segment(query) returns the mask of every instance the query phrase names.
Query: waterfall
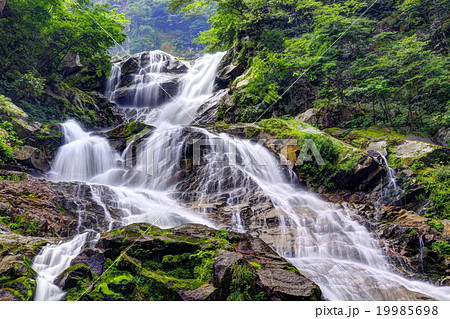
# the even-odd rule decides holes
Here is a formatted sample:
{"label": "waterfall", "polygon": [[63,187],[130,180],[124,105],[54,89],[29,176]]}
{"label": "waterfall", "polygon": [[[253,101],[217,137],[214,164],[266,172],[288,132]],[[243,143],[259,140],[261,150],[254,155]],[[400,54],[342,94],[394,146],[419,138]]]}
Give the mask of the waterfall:
{"label": "waterfall", "polygon": [[[144,222],[165,228],[187,223],[199,223],[214,227],[227,227],[239,232],[246,232],[260,237],[291,262],[305,275],[320,286],[325,297],[330,300],[404,300],[419,299],[424,295],[441,300],[450,300],[450,289],[404,278],[394,273],[376,239],[356,220],[352,212],[327,202],[291,183],[293,173],[280,166],[278,159],[262,145],[232,137],[226,134],[214,134],[205,129],[185,126],[191,122],[199,106],[212,95],[214,78],[223,53],[205,56],[195,63],[184,77],[182,89],[176,99],[159,107],[158,115],[145,118],[157,128],[148,139],[135,146],[136,161],[134,166],[128,166],[131,149],[127,148],[122,155],[111,150],[106,139],[84,132],[76,122],[70,120],[62,125],[66,143],[60,149],[48,178],[57,181],[75,181],[86,184],[92,189],[93,199],[102,207],[109,226]],[[53,283],[54,279],[68,267],[72,258],[78,254],[86,243],[87,234],[76,235],[70,242],[47,246],[35,259],[33,268],[39,273],[36,300],[58,300],[64,295]],[[110,211],[121,212],[116,221]],[[107,85],[116,87],[117,78]],[[154,111],[154,107],[147,107],[148,114]]]}
{"label": "waterfall", "polygon": [[163,106],[161,113],[154,124],[158,126],[164,121],[180,125],[184,125],[192,123],[194,120],[198,109],[213,93],[216,71],[225,53],[226,52],[220,52],[213,55],[208,54],[196,61],[193,67],[191,67],[182,81],[182,89],[179,95],[167,105]]}
{"label": "waterfall", "polygon": [[386,203],[392,203],[398,200],[404,191],[397,185],[397,180],[396,173],[395,169],[390,166],[386,157],[381,153],[377,151],[373,151],[380,159],[381,164],[386,168],[387,176],[387,184],[383,185],[382,186],[381,202]]}
{"label": "waterfall", "polygon": [[[111,76],[107,83],[106,92],[107,97],[117,102],[121,102],[125,116],[129,121],[137,121],[158,126],[165,122],[177,124],[188,124],[192,123],[200,106],[210,98],[213,93],[216,71],[225,53],[207,54],[196,60],[184,75],[176,75],[166,72],[163,66],[167,63],[169,55],[160,51],[150,51],[140,56],[137,68],[137,74],[133,76],[129,95],[123,103],[119,98],[124,89],[119,88],[123,77],[120,62],[114,64],[111,72]],[[180,89],[174,93],[163,84],[180,82]],[[166,102],[160,105],[156,104],[161,99],[161,95],[165,97]]]}
{"label": "waterfall", "polygon": [[53,300],[58,300],[63,297],[64,293],[60,288],[53,284],[54,279],[66,269],[70,266],[70,262],[80,253],[88,238],[89,233],[84,233],[74,237],[71,241],[55,245],[48,245],[43,250],[35,259],[33,265],[33,269],[38,273],[37,284],[34,300],[38,301]]}

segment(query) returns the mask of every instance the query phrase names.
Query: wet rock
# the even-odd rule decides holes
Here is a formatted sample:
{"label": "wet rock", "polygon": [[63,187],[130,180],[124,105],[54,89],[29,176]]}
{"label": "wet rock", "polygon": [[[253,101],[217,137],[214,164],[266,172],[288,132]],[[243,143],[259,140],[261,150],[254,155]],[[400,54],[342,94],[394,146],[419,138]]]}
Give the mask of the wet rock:
{"label": "wet rock", "polygon": [[349,208],[353,209],[357,214],[363,217],[362,222],[380,238],[382,246],[393,264],[406,276],[417,279],[427,276],[431,280],[435,281],[439,285],[448,285],[450,283],[447,279],[450,274],[448,266],[450,262],[450,258],[441,255],[439,256],[433,248],[433,243],[440,241],[449,241],[450,238],[446,232],[440,232],[433,228],[430,224],[431,219],[401,208],[384,206],[377,210],[366,204],[357,205],[353,204]]}
{"label": "wet rock", "polygon": [[72,260],[70,266],[74,266],[81,263],[87,265],[91,273],[97,275],[97,276],[103,273],[103,266],[105,262],[105,258],[101,250],[95,249],[87,248],[89,249],[85,249],[82,253]]}
{"label": "wet rock", "polygon": [[229,98],[229,93],[230,93],[228,89],[224,89],[218,91],[207,101],[202,105],[200,107],[197,113],[194,123],[202,125],[208,125],[216,123],[217,113],[217,109],[219,105],[223,104],[225,100]]}
{"label": "wet rock", "polygon": [[[21,234],[37,236],[55,236],[68,237],[86,229],[104,229],[110,222],[104,218],[105,210],[92,199],[92,187],[87,185],[74,183],[53,183],[24,174],[20,175],[13,171],[10,176],[12,176],[11,180],[0,181],[0,196],[3,202],[1,215],[8,218],[8,222],[6,226],[13,227],[15,231]],[[83,221],[81,226],[78,222]]]}
{"label": "wet rock", "polygon": [[112,130],[104,132],[96,132],[91,134],[98,135],[104,137],[108,139],[110,143],[112,148],[120,152],[123,152],[129,144],[137,145],[144,139],[150,136],[153,131],[154,131],[155,127],[141,123],[133,122],[128,123],[124,124],[118,126]]}
{"label": "wet rock", "polygon": [[55,240],[42,238],[25,236],[13,233],[0,231],[0,300],[5,301],[15,301],[22,300],[27,301],[32,300],[36,286],[35,278],[37,273],[31,268],[32,260],[46,244]]}
{"label": "wet rock", "polygon": [[0,289],[0,301],[21,301],[21,298],[17,296],[14,294],[12,289]]}
{"label": "wet rock", "polygon": [[[243,74],[247,70],[248,66],[247,60],[242,57],[246,56],[241,51],[243,47],[243,43],[238,43],[234,48],[229,49],[223,58],[219,66],[216,78],[216,87],[220,90],[227,88],[235,79]],[[243,39],[244,42],[249,39]]]}
{"label": "wet rock", "polygon": [[93,278],[92,274],[90,270],[87,266],[82,263],[79,263],[74,266],[72,266],[67,269],[54,280],[54,284],[61,288],[64,291],[68,290],[77,286],[77,285],[80,280],[91,279]]}
{"label": "wet rock", "polygon": [[[164,75],[160,75],[156,78],[149,79],[148,86],[158,86],[157,96],[151,96],[151,102],[147,101],[142,103],[146,103],[145,107],[151,106],[155,107],[169,101],[178,94],[181,85],[180,76],[178,75],[166,75],[162,74]],[[135,84],[130,84],[127,86],[122,86],[117,88],[112,97],[113,100],[119,105],[124,107],[129,106],[133,106],[138,89],[141,89],[142,84],[137,85]],[[147,104],[150,103],[151,105]]]}

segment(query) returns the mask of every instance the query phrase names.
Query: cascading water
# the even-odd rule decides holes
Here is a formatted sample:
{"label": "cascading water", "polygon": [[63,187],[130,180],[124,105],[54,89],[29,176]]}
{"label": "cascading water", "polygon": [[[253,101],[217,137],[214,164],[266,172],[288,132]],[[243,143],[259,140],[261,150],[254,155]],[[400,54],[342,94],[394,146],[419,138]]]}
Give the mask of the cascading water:
{"label": "cascading water", "polygon": [[395,169],[390,166],[386,157],[380,152],[374,151],[380,159],[381,164],[385,167],[387,174],[387,183],[382,186],[382,195],[380,199],[384,203],[391,203],[397,201],[400,197],[404,191],[397,185],[397,180],[396,173]]}
{"label": "cascading water", "polygon": [[[193,120],[199,107],[210,98],[214,88],[215,72],[225,53],[207,54],[195,61],[189,68],[186,74],[173,78],[173,74],[165,72],[163,66],[167,61],[168,55],[160,51],[152,51],[140,56],[136,74],[133,78],[129,96],[126,100],[123,111],[128,121],[137,121],[148,124],[159,126],[165,121],[178,124],[190,124]],[[106,88],[106,95],[112,100],[123,103],[119,96],[122,91],[120,87],[123,77],[120,64],[116,63],[112,68],[111,75]],[[164,87],[164,81],[171,82],[181,82],[179,92],[173,93],[167,91]],[[162,94],[167,102],[162,103],[163,105],[156,107],[156,103]],[[142,62],[142,56],[147,57]]]}
{"label": "cascading water", "polygon": [[[450,300],[450,287],[438,287],[422,282],[408,280],[394,273],[377,242],[363,226],[353,219],[350,212],[323,201],[310,193],[293,186],[273,155],[261,145],[233,138],[225,134],[214,134],[204,129],[179,126],[192,122],[191,117],[205,100],[212,95],[214,75],[223,53],[206,57],[189,71],[180,94],[176,99],[181,104],[169,103],[160,108],[159,118],[150,124],[159,126],[146,141],[138,145],[136,152],[136,164],[134,168],[126,167],[129,148],[120,156],[107,147],[107,139],[87,134],[72,120],[62,125],[67,144],[60,149],[49,178],[58,181],[72,180],[87,184],[92,190],[93,198],[102,207],[109,226],[145,222],[164,228],[190,222],[216,226],[231,227],[238,232],[249,232],[262,238],[280,254],[290,260],[307,277],[319,284],[326,298],[332,300],[413,300],[424,295],[443,300]],[[58,300],[64,295],[53,283],[54,278],[70,265],[70,261],[82,250],[87,240],[86,232],[75,237],[72,241],[55,246],[47,246],[35,260],[34,267],[38,273],[38,287],[35,300]],[[187,149],[196,150],[191,141],[201,138],[206,147],[199,147],[201,157],[192,159],[196,164],[188,168]],[[114,220],[109,210],[120,211],[120,219]],[[216,216],[215,206],[222,206],[224,216]],[[264,207],[256,208],[256,202],[264,202]],[[187,106],[188,116],[179,106]],[[251,217],[243,217],[250,210]],[[185,172],[192,169],[190,175]]]}
{"label": "cascading water", "polygon": [[37,285],[34,300],[38,301],[53,300],[59,300],[64,296],[64,292],[53,283],[54,279],[66,269],[70,266],[70,262],[80,253],[88,238],[89,233],[84,233],[74,237],[71,241],[56,245],[49,245],[36,257],[33,264],[33,269],[38,273],[37,281]]}
{"label": "cascading water", "polygon": [[225,53],[226,52],[220,52],[213,55],[206,55],[194,64],[183,79],[182,89],[178,97],[164,106],[156,122],[151,124],[158,126],[163,122],[175,123],[179,125],[186,125],[192,123],[198,109],[213,93],[216,71]]}

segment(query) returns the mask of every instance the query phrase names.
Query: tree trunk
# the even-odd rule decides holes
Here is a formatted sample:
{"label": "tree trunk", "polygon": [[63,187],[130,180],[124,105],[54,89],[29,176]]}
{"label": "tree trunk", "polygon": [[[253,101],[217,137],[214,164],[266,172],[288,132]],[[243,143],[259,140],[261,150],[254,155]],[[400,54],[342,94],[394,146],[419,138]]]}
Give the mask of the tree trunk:
{"label": "tree trunk", "polygon": [[411,103],[412,105],[412,100],[410,99],[408,99],[408,112],[410,125],[412,130],[415,131],[416,131],[416,127],[415,127],[413,115],[412,108]]}
{"label": "tree trunk", "polygon": [[6,0],[0,0],[0,16],[4,15],[3,14],[3,11],[6,4]]}

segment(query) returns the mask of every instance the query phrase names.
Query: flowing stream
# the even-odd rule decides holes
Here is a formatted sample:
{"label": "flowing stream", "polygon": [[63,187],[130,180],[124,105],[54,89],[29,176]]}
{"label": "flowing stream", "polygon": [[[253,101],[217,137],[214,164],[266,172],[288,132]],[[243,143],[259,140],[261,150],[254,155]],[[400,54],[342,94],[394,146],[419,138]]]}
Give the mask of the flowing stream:
{"label": "flowing stream", "polygon": [[[305,275],[320,286],[325,297],[330,300],[412,300],[427,297],[442,300],[450,300],[450,287],[437,287],[424,282],[408,280],[395,273],[375,238],[353,218],[352,213],[325,201],[291,183],[291,173],[280,165],[276,157],[261,145],[224,134],[214,134],[205,129],[189,126],[198,109],[213,93],[214,78],[223,53],[207,55],[196,62],[182,78],[183,84],[175,99],[159,107],[145,107],[139,116],[147,123],[157,127],[150,137],[137,146],[135,164],[132,168],[127,164],[131,151],[128,147],[121,155],[111,149],[106,139],[84,132],[74,120],[62,124],[66,144],[60,148],[48,178],[54,181],[74,181],[91,187],[93,199],[104,209],[104,216],[97,217],[107,219],[109,227],[144,222],[167,228],[186,223],[199,223],[214,227],[227,227],[239,232],[249,232],[260,237],[291,262]],[[92,245],[95,238],[85,232],[64,243],[48,246],[35,258],[33,267],[38,273],[36,300],[59,300],[65,295],[52,281],[70,265],[73,258],[88,244]],[[141,85],[135,99],[136,103],[154,93],[147,85]],[[121,70],[116,66],[108,85],[114,91],[120,81]],[[186,163],[187,149],[193,148],[193,164],[187,168],[179,163]],[[137,77],[145,78],[144,67],[149,72],[158,73],[158,69],[142,65]],[[242,215],[248,202],[253,210],[251,219]],[[194,171],[190,179],[180,184],[184,172],[190,169]],[[202,143],[197,149],[192,144],[192,137]],[[217,206],[224,207],[219,216]],[[110,212],[119,212],[120,217]]]}

